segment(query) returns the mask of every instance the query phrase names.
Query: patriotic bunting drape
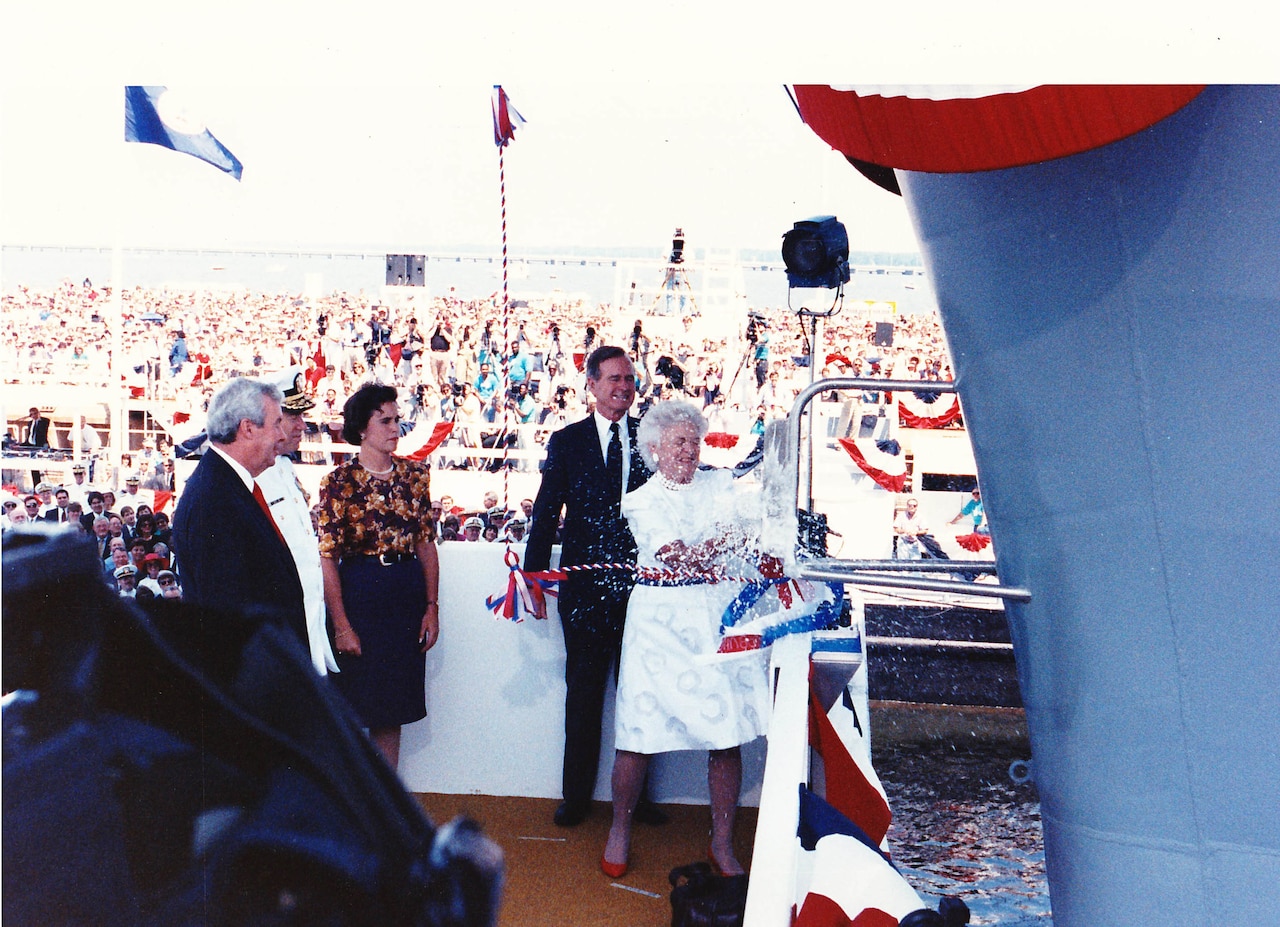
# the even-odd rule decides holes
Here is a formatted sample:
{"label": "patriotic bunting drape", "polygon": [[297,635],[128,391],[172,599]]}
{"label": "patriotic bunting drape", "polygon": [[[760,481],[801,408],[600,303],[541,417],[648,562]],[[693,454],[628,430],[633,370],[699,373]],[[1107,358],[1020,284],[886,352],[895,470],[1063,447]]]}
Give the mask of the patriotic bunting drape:
{"label": "patriotic bunting drape", "polygon": [[905,456],[896,441],[875,442],[869,439],[841,438],[837,440],[861,471],[874,480],[876,484],[892,492],[903,492],[907,481]]}

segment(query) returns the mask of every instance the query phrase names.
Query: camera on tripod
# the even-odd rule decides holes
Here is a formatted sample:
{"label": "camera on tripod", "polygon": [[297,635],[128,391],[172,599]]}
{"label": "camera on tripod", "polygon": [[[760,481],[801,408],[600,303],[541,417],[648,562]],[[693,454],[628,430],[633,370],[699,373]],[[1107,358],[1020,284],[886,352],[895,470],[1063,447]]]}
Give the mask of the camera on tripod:
{"label": "camera on tripod", "polygon": [[754,310],[748,310],[748,321],[745,336],[747,341],[753,345],[757,343],[759,338],[759,327],[767,328],[769,324],[767,318]]}

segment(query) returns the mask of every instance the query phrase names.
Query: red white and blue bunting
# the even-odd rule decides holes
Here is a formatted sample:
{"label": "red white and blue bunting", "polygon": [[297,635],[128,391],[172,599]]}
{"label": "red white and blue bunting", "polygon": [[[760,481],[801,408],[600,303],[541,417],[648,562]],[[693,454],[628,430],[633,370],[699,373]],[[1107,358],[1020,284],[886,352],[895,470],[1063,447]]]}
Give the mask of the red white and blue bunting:
{"label": "red white and blue bunting", "polygon": [[903,491],[907,482],[906,467],[906,459],[898,442],[893,440],[877,441],[860,438],[839,438],[839,442],[862,472],[873,479],[876,484],[891,492],[899,493]]}
{"label": "red white and blue bunting", "polygon": [[920,429],[935,429],[945,427],[961,419],[961,411],[958,398],[955,394],[923,389],[909,391],[897,391],[892,394],[897,403],[899,424],[904,427]]}

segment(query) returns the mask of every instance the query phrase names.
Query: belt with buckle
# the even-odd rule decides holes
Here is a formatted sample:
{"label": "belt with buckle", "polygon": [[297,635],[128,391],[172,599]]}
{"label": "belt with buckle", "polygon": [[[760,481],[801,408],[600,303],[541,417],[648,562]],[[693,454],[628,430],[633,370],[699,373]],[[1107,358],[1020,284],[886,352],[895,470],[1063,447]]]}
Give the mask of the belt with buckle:
{"label": "belt with buckle", "polygon": [[391,566],[403,562],[411,561],[417,559],[416,554],[410,553],[388,552],[376,556],[373,559],[377,560],[382,566]]}

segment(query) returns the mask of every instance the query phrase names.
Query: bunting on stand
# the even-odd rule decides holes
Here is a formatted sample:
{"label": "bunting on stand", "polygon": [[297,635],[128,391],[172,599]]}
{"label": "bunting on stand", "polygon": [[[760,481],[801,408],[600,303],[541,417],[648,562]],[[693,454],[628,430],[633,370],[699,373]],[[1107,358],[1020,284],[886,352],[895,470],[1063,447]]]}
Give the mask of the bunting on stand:
{"label": "bunting on stand", "polygon": [[892,393],[897,402],[899,423],[904,427],[922,429],[933,429],[945,427],[961,419],[961,412],[958,397],[954,394],[923,389],[922,390],[900,391]]}
{"label": "bunting on stand", "polygon": [[959,546],[968,551],[976,553],[980,552],[990,545],[991,541],[990,535],[984,533],[974,532],[969,534],[956,536],[956,541]]}
{"label": "bunting on stand", "polygon": [[869,439],[839,438],[838,442],[843,447],[860,470],[869,477],[878,485],[891,492],[898,493],[903,492],[907,481],[905,456],[896,440],[873,441]]}

